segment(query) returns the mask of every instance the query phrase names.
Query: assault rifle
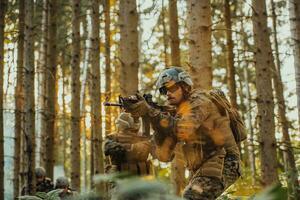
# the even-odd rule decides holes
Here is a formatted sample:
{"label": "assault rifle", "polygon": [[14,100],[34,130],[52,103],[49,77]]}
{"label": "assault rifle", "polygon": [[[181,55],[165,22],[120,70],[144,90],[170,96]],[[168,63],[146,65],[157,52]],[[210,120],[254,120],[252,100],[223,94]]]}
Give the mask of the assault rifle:
{"label": "assault rifle", "polygon": [[[119,96],[119,101],[118,103],[104,102],[104,106],[117,106],[125,109],[126,110],[130,110],[130,106],[136,103],[141,100],[141,99],[142,98],[137,95],[132,95],[134,96],[125,97]],[[152,107],[156,109],[158,109],[162,111],[165,111],[166,106],[161,106],[157,104],[159,103],[153,102],[151,94],[143,94],[143,97],[148,104]]]}
{"label": "assault rifle", "polygon": [[[142,98],[138,95],[132,95],[134,96],[125,97],[119,96],[119,100],[118,103],[104,102],[104,106],[117,106],[122,108],[126,110],[126,111],[130,111],[130,106],[140,101],[141,99]],[[166,106],[161,106],[159,105],[155,102],[153,102],[151,94],[144,94],[143,97],[148,104],[152,107],[161,111],[165,112],[167,111]],[[146,136],[150,136],[150,121],[149,117],[145,116],[143,118],[142,116],[143,126],[143,135]]]}

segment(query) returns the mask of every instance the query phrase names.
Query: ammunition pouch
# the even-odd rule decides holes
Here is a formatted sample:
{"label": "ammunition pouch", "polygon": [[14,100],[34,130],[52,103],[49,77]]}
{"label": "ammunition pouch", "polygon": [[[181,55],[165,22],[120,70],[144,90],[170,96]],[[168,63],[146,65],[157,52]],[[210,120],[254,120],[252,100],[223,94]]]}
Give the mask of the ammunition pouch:
{"label": "ammunition pouch", "polygon": [[204,152],[203,145],[199,143],[190,143],[192,144],[187,143],[189,144],[184,144],[182,148],[183,148],[184,155],[186,159],[187,168],[189,169],[192,174],[192,177],[197,176],[204,176],[215,177],[221,179],[222,179],[223,166],[224,166],[225,151],[223,148],[215,151],[216,152],[211,152],[207,158],[208,153]]}

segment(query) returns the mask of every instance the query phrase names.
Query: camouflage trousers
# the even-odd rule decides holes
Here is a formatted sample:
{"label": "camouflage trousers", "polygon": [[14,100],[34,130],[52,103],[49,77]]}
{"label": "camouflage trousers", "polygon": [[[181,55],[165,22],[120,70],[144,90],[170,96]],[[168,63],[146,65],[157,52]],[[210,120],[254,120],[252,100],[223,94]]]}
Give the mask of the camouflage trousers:
{"label": "camouflage trousers", "polygon": [[227,155],[225,158],[224,162],[223,175],[224,182],[225,188],[226,189],[230,186],[241,176],[240,165],[240,160],[237,156],[231,155]]}
{"label": "camouflage trousers", "polygon": [[227,188],[231,185],[237,180],[240,175],[239,159],[238,157],[230,156],[226,156],[224,160],[223,176],[222,180],[216,177],[200,176],[193,177],[189,182],[189,183],[184,190],[183,195],[184,198],[188,200],[213,200],[220,196],[225,190]]}

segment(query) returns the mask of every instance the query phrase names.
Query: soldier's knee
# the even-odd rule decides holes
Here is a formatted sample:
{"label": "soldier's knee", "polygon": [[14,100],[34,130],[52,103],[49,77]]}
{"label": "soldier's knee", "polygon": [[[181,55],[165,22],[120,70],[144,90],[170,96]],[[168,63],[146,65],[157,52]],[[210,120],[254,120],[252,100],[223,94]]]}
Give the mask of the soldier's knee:
{"label": "soldier's knee", "polygon": [[188,200],[212,200],[216,198],[208,189],[201,186],[202,185],[193,184],[195,185],[191,185],[187,186],[183,193],[183,197]]}
{"label": "soldier's knee", "polygon": [[224,190],[224,188],[223,184],[219,179],[211,177],[199,177],[195,179],[185,188],[185,189],[183,193],[183,197],[188,200],[212,200],[216,199],[219,195],[221,195]]}

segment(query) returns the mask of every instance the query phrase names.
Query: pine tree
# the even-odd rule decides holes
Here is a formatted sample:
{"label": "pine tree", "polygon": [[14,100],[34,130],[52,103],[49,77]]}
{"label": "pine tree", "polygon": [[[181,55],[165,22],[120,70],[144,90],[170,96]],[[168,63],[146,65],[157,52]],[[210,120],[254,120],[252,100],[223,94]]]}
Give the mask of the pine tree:
{"label": "pine tree", "polygon": [[271,46],[267,24],[267,17],[266,6],[265,1],[257,0],[252,0],[253,12],[253,27],[255,48],[256,74],[257,101],[259,126],[260,142],[261,163],[262,179],[264,185],[270,185],[278,181],[276,150],[275,130],[274,115],[274,109],[273,92],[270,74],[272,69],[272,65],[274,65]]}
{"label": "pine tree", "polygon": [[178,19],[177,4],[177,0],[170,0],[169,3],[169,15],[170,33],[170,38],[171,56],[171,65],[177,66],[181,66],[180,57],[180,42],[178,34]]}
{"label": "pine tree", "polygon": [[5,16],[7,4],[7,0],[1,0],[0,3],[0,199],[4,199],[4,141],[3,114],[3,88],[4,68],[4,38],[5,20]]}
{"label": "pine tree", "polygon": [[295,71],[296,87],[297,102],[298,112],[298,119],[299,131],[300,129],[300,0],[289,0],[289,10],[290,24],[290,28],[292,36],[293,51],[294,57],[294,65]]}
{"label": "pine tree", "polygon": [[189,62],[191,73],[194,83],[195,88],[209,89],[212,85],[212,60],[211,29],[212,24],[211,17],[211,6],[209,0],[200,0],[202,1],[194,0],[188,0],[187,3],[188,18],[187,21],[188,25],[188,29],[189,53]]}
{"label": "pine tree", "polygon": [[24,124],[25,144],[26,160],[25,158],[26,168],[26,184],[28,187],[29,194],[35,194],[35,178],[34,174],[35,164],[35,112],[34,89],[34,28],[33,23],[34,11],[33,7],[34,7],[34,0],[26,0],[25,3],[25,27],[24,60],[24,68],[25,72],[24,79],[24,106],[25,120]]}
{"label": "pine tree", "polygon": [[72,58],[71,65],[72,69],[71,80],[72,90],[71,113],[71,135],[72,133],[71,140],[71,186],[73,189],[80,190],[80,0],[73,0],[72,3]]}
{"label": "pine tree", "polygon": [[233,50],[234,46],[232,38],[232,30],[231,15],[230,4],[230,0],[225,0],[224,5],[224,13],[226,32],[226,44],[227,50],[226,54],[227,68],[227,83],[229,90],[229,95],[231,104],[236,108],[237,108],[237,102],[236,85],[235,76],[234,57]]}
{"label": "pine tree", "polygon": [[287,174],[288,185],[288,189],[290,197],[290,199],[300,199],[299,193],[297,190],[299,186],[298,179],[297,181],[298,174],[295,162],[294,153],[292,148],[291,141],[289,133],[289,124],[286,115],[286,107],[283,88],[284,86],[281,77],[281,64],[279,56],[279,48],[277,36],[277,17],[274,2],[275,1],[271,0],[272,16],[272,21],[274,36],[275,56],[276,66],[272,64],[272,72],[275,91],[278,106],[279,122],[281,126],[282,130],[283,153],[285,166],[285,170]]}
{"label": "pine tree", "polygon": [[121,95],[131,95],[136,93],[138,89],[138,70],[139,66],[138,41],[138,31],[137,33],[138,18],[136,6],[136,0],[124,0],[120,2],[120,56],[121,68],[120,79]]}
{"label": "pine tree", "polygon": [[57,80],[56,76],[57,66],[57,16],[56,12],[58,7],[57,6],[57,0],[49,0],[48,9],[49,9],[48,26],[49,27],[48,34],[48,46],[47,44],[48,50],[49,55],[47,55],[47,84],[46,88],[47,94],[47,117],[46,132],[47,136],[46,143],[46,163],[45,167],[47,176],[53,179],[53,172],[55,161],[54,147],[55,147],[54,141],[55,133],[55,120],[56,112],[55,108],[56,102],[56,91],[55,87]]}
{"label": "pine tree", "polygon": [[[111,96],[111,57],[110,59],[111,54],[110,50],[111,42],[111,38],[110,40],[111,35],[110,26],[111,21],[110,18],[110,0],[105,0],[104,6],[105,18],[105,98],[109,100],[110,100]],[[111,133],[111,110],[109,106],[106,106],[105,109],[105,135]]]}
{"label": "pine tree", "polygon": [[40,166],[41,166],[45,167],[46,163],[46,150],[47,128],[47,121],[48,123],[47,116],[47,89],[46,91],[47,83],[47,67],[48,37],[48,21],[49,13],[48,15],[49,0],[43,0],[42,3],[42,11],[41,32],[41,36],[40,47],[39,56],[38,75],[38,79],[39,83],[38,87],[39,91],[39,101],[38,103],[40,110],[38,114],[40,115],[40,163],[39,161]]}
{"label": "pine tree", "polygon": [[23,89],[24,91],[23,84],[23,79],[24,73],[23,69],[24,57],[24,6],[25,0],[20,0],[19,3],[19,15],[18,17],[19,21],[18,28],[19,32],[18,37],[18,42],[17,75],[17,83],[15,89],[15,134],[14,157],[14,196],[15,199],[19,194],[20,186],[20,168],[21,140],[21,136],[23,132],[23,116],[24,98]]}
{"label": "pine tree", "polygon": [[[90,90],[91,96],[91,112],[92,128],[91,126],[92,132],[92,138],[93,152],[90,152],[95,155],[93,156],[94,170],[91,174],[100,174],[104,173],[104,167],[103,158],[104,156],[102,150],[102,128],[101,123],[102,125],[101,112],[101,96],[100,89],[101,91],[100,78],[100,66],[99,59],[100,55],[99,36],[99,0],[94,0],[92,2],[91,22],[92,26],[91,35],[91,92]],[[101,188],[98,188],[100,192]]]}

